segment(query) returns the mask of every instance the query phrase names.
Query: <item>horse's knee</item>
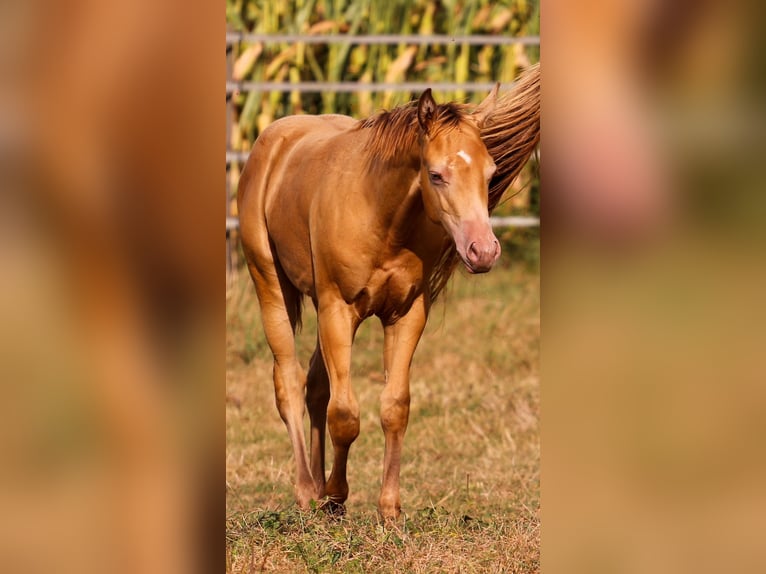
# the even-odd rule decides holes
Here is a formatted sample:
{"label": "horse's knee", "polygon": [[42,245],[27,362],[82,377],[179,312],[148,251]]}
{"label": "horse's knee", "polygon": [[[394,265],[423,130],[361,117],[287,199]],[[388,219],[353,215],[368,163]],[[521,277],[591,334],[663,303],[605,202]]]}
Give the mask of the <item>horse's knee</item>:
{"label": "horse's knee", "polygon": [[410,400],[409,393],[400,393],[397,395],[385,393],[381,399],[381,426],[385,432],[405,432],[408,423]]}
{"label": "horse's knee", "polygon": [[353,399],[342,401],[331,397],[327,412],[328,426],[333,443],[343,446],[348,446],[358,437],[360,426],[359,407],[357,402]]}

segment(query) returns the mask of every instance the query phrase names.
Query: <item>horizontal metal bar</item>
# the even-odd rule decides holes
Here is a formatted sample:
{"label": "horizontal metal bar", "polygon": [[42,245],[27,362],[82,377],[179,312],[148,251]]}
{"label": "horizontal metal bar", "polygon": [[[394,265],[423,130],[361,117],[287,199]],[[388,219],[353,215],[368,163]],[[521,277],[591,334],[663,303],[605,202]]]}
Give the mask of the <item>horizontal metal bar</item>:
{"label": "horizontal metal bar", "polygon": [[[293,91],[313,93],[330,92],[342,92],[346,93],[359,92],[380,92],[384,91],[401,92],[420,92],[430,88],[436,91],[454,91],[461,90],[469,92],[482,92],[491,90],[496,84],[492,82],[476,82],[472,83],[440,82],[367,83],[353,82],[298,82],[294,83],[284,82],[226,82],[226,95],[238,92],[251,92],[255,91],[274,92],[289,92]],[[509,89],[513,87],[514,83],[502,83],[500,89]]]}
{"label": "horizontal metal bar", "polygon": [[499,35],[465,35],[461,36],[443,35],[357,35],[343,34],[321,35],[286,34],[254,34],[239,32],[226,32],[226,45],[243,42],[252,43],[292,43],[315,44],[347,44],[368,45],[372,44],[391,45],[400,43],[422,45],[440,45],[457,44],[480,45],[510,45],[514,44],[531,45],[540,45],[540,36],[521,36],[515,37]]}
{"label": "horizontal metal bar", "polygon": [[493,216],[489,218],[493,228],[512,227],[536,227],[540,225],[540,220],[538,217],[530,216],[507,216],[503,217],[497,216]]}
{"label": "horizontal metal bar", "polygon": [[246,162],[250,152],[226,151],[226,163],[228,164],[234,161],[242,162]]}
{"label": "horizontal metal bar", "polygon": [[[490,217],[490,222],[493,228],[516,227],[536,227],[540,225],[540,219],[532,216],[518,216],[496,217]],[[237,217],[228,216],[226,219],[226,230],[228,232],[239,229],[239,221]]]}

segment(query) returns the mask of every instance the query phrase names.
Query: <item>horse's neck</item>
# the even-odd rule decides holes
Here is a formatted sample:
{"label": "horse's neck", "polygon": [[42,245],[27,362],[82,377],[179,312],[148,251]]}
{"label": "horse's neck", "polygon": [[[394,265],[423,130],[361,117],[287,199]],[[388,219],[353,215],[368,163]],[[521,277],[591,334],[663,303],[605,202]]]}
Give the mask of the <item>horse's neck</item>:
{"label": "horse's neck", "polygon": [[416,176],[409,181],[409,185],[402,185],[401,190],[405,190],[404,194],[397,198],[388,227],[388,233],[389,243],[394,247],[400,247],[405,244],[419,224],[421,219],[425,217],[419,183],[417,173]]}
{"label": "horse's neck", "polygon": [[435,235],[434,244],[439,245],[442,238],[441,227],[432,223],[426,216],[423,204],[419,180],[419,171],[410,167],[397,169],[393,168],[373,174],[372,186],[377,204],[375,212],[378,219],[377,223],[385,235],[388,248],[395,252],[405,247],[412,248],[416,242],[419,248],[431,242],[425,241],[426,236]]}

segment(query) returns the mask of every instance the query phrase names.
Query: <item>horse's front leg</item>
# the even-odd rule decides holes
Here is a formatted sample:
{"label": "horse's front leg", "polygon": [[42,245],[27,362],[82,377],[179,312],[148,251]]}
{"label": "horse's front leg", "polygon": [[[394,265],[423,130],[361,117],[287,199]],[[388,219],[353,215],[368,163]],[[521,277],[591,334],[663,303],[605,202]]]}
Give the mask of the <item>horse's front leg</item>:
{"label": "horse's front leg", "polygon": [[329,380],[330,397],[327,409],[327,423],[334,450],[333,466],[325,490],[330,511],[342,512],[344,503],[348,495],[348,487],[346,469],[348,455],[350,447],[359,434],[359,406],[350,384],[350,373],[351,351],[354,335],[360,321],[353,309],[342,300],[333,298],[325,301],[320,300],[318,311],[318,328],[321,351]]}
{"label": "horse's front leg", "polygon": [[426,323],[427,305],[422,294],[414,303],[409,312],[393,324],[384,324],[384,352],[385,384],[381,397],[381,423],[385,437],[385,449],[382,484],[378,507],[381,516],[386,519],[395,519],[400,515],[401,509],[399,480],[401,451],[409,416],[410,393],[409,388],[409,372],[412,358]]}

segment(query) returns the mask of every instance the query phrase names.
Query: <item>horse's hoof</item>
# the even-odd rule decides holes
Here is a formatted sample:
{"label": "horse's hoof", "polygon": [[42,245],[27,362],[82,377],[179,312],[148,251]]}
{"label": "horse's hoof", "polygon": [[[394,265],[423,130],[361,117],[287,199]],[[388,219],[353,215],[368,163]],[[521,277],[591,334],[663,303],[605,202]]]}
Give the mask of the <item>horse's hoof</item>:
{"label": "horse's hoof", "polygon": [[397,523],[401,515],[401,511],[399,508],[383,509],[378,508],[378,514],[382,521],[387,524],[392,523]]}
{"label": "horse's hoof", "polygon": [[322,502],[321,508],[329,515],[335,517],[343,517],[346,513],[346,509],[344,504],[330,499],[327,499]]}
{"label": "horse's hoof", "polygon": [[401,506],[399,496],[381,496],[378,502],[378,514],[386,522],[394,521],[398,520],[401,514]]}

